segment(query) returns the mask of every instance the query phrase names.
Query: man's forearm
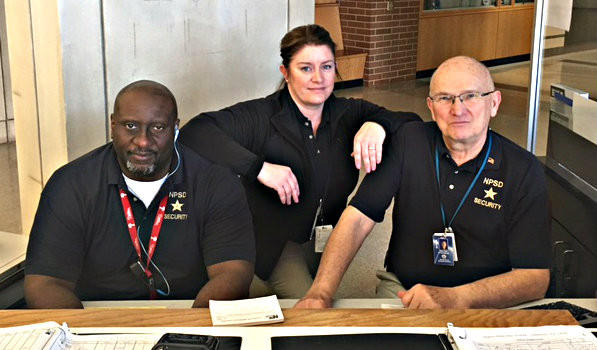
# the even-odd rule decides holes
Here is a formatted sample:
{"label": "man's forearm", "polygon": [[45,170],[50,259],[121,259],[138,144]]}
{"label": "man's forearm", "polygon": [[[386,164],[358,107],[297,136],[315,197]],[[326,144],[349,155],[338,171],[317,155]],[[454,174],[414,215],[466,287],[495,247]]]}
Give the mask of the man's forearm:
{"label": "man's forearm", "polygon": [[460,299],[464,302],[467,308],[503,308],[513,306],[524,302],[543,298],[548,287],[549,283],[549,269],[515,269],[515,270],[502,274],[482,279],[478,281],[453,288],[458,294]]}
{"label": "man's forearm", "polygon": [[24,283],[25,295],[28,308],[43,309],[61,309],[84,308],[81,302],[74,292],[74,283],[69,282],[51,277],[39,275],[26,275]]}
{"label": "man's forearm", "polygon": [[352,206],[348,206],[343,213],[326,246],[322,258],[316,277],[312,286],[304,298],[319,298],[331,302],[345,272],[365,239],[371,231],[376,223]]}
{"label": "man's forearm", "polygon": [[246,261],[236,260],[217,264],[208,267],[208,274],[210,278],[208,282],[203,286],[197,295],[193,305],[194,308],[204,308],[209,306],[209,300],[233,300],[247,298],[251,281],[253,277],[254,271],[253,264]]}

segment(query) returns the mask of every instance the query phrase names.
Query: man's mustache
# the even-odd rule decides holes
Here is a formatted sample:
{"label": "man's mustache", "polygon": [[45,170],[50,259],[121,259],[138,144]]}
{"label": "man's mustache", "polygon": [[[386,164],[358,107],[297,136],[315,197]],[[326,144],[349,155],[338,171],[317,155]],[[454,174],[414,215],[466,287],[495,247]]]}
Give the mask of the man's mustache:
{"label": "man's mustache", "polygon": [[134,149],[136,150],[127,151],[127,154],[134,155],[146,155],[148,154],[157,155],[157,151],[149,149]]}

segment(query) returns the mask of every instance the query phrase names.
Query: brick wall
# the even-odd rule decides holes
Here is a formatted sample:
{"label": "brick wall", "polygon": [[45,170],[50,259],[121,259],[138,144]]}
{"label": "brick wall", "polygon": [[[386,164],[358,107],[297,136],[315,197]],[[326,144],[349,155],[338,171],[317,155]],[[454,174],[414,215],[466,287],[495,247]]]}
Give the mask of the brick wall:
{"label": "brick wall", "polygon": [[354,49],[368,52],[364,75],[364,86],[374,86],[388,84],[393,82],[415,79],[417,45],[419,0],[390,0],[394,9],[388,10],[388,0],[339,0],[340,17],[345,49]]}

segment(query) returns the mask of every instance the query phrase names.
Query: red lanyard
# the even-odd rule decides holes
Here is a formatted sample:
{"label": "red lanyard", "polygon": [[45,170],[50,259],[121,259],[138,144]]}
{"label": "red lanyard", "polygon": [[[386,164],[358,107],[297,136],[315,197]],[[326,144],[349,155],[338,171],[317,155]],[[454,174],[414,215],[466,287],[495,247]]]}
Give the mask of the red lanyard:
{"label": "red lanyard", "polygon": [[[152,229],[147,254],[147,259],[146,266],[144,270],[149,281],[152,282],[152,274],[149,268],[150,263],[155,250],[163,221],[168,198],[167,194],[161,201],[158,208]],[[123,189],[119,189],[120,196],[131,240],[136,251],[140,262],[142,260],[140,243],[137,228],[131,206],[127,194]],[[152,300],[156,298],[155,289],[151,293]]]}

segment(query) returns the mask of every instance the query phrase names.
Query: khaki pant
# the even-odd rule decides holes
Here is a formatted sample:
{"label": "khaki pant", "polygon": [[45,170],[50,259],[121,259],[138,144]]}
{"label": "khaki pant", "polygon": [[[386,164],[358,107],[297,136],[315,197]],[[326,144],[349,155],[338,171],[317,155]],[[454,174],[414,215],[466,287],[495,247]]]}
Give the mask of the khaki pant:
{"label": "khaki pant", "polygon": [[382,270],[377,270],[376,275],[380,280],[376,288],[376,298],[398,298],[397,294],[400,291],[404,291],[406,290],[402,284],[394,273]]}
{"label": "khaki pant", "polygon": [[265,281],[255,275],[250,286],[250,298],[272,295],[274,294],[281,299],[299,299],[303,297],[311,286],[313,279],[318,267],[321,254],[315,253],[313,241],[309,241],[303,244],[288,241],[268,281]]}

